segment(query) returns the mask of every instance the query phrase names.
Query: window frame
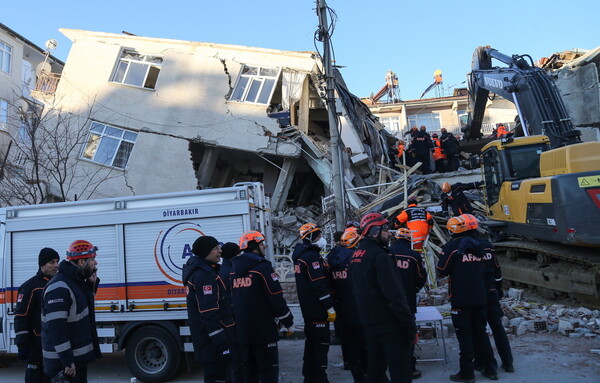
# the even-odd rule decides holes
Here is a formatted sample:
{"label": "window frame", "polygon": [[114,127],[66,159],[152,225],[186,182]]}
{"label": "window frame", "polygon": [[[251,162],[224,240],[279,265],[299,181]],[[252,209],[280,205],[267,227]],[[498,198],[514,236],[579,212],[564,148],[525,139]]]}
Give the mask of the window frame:
{"label": "window frame", "polygon": [[[4,72],[5,73],[10,74],[12,70],[12,59],[13,47],[2,40],[0,40],[0,71]],[[5,52],[8,57],[8,69],[7,71],[3,69],[4,65],[3,57],[4,58],[5,56]]]}
{"label": "window frame", "polygon": [[[281,67],[274,67],[259,65],[243,64],[238,74],[235,85],[229,97],[228,101],[233,102],[258,105],[269,105],[278,82],[281,75]],[[273,79],[273,85],[265,102],[247,101],[247,97],[252,87],[251,85],[257,80],[254,78],[259,78],[261,82],[260,87],[257,93],[255,100],[259,100],[265,83],[265,79]],[[232,99],[240,85],[240,80],[243,78],[250,78],[242,94],[239,99]],[[274,76],[260,75],[261,69],[270,69],[268,70],[276,69],[278,73]],[[257,68],[257,75],[244,74],[244,68],[249,67]]]}
{"label": "window frame", "polygon": [[[161,55],[139,52],[133,49],[123,49],[117,61],[114,69],[111,75],[109,82],[125,86],[154,91],[156,88],[164,59]],[[146,70],[144,74],[144,78],[141,85],[133,84],[125,82],[132,66],[133,63],[146,65]],[[156,80],[153,87],[148,87],[144,86],[148,80],[149,73],[152,67],[158,68],[158,72],[156,76]],[[134,59],[130,57],[125,56],[129,54],[134,54],[139,56],[159,58],[161,60],[160,64],[154,62]],[[118,76],[120,67],[123,62],[127,63],[127,66],[124,73],[123,73],[121,81],[117,81],[116,78]]]}
{"label": "window frame", "polygon": [[[126,170],[135,146],[139,133],[134,131],[111,125],[97,121],[91,121],[88,135],[87,135],[85,143],[83,144],[79,159],[91,162],[98,165],[109,167],[120,170]],[[117,144],[114,149],[109,161],[104,162],[95,159],[102,145],[102,141],[106,137],[110,139],[118,140]],[[117,166],[115,163],[123,142],[131,144],[131,149],[125,161],[124,167]],[[86,152],[93,143],[92,135],[96,135],[99,136],[90,158]],[[118,130],[121,132],[120,137],[107,133],[107,128]],[[134,140],[125,138],[125,133],[135,134]],[[102,130],[100,132],[91,130],[97,126],[102,126]]]}
{"label": "window frame", "polygon": [[[416,114],[408,115],[408,125],[407,129],[410,129],[410,127],[415,126],[419,127],[423,125],[426,126],[426,131],[440,131],[444,127],[442,121],[440,113],[433,112],[429,113]],[[437,120],[438,126],[433,126],[429,123],[420,122],[418,117],[422,117],[422,119],[433,119]]]}
{"label": "window frame", "polygon": [[[7,100],[0,98],[0,131],[8,131],[9,111],[9,107],[8,100]],[[2,118],[4,115],[4,119]]]}

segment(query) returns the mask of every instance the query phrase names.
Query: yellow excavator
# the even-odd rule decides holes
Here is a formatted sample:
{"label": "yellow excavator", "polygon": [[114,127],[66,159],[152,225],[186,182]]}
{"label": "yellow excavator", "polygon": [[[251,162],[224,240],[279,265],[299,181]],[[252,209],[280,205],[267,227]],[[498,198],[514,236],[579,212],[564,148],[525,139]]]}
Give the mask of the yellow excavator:
{"label": "yellow excavator", "polygon": [[[517,110],[519,123],[514,134],[487,143],[481,150],[481,160],[485,184],[484,191],[489,220],[482,223],[497,234],[496,249],[502,264],[504,278],[518,284],[533,286],[543,295],[550,297],[569,295],[588,306],[600,308],[600,142],[581,142],[554,84],[544,70],[533,65],[533,60],[527,55],[507,56],[489,47],[478,47],[473,56],[472,70],[469,75],[470,123],[463,129],[465,140],[481,140],[481,125],[487,100],[491,92],[513,102]],[[492,58],[507,65],[502,67],[492,67]]]}

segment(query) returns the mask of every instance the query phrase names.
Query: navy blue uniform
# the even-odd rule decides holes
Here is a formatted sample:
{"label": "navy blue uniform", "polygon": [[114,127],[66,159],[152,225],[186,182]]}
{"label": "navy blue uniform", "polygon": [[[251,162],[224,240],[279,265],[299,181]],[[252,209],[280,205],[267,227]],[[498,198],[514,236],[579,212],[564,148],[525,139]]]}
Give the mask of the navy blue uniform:
{"label": "navy blue uniform", "polygon": [[232,259],[224,259],[223,257],[219,270],[219,275],[221,279],[225,285],[230,295],[231,291],[229,290],[231,283],[230,279],[230,275],[232,272],[233,268],[232,263]]}
{"label": "navy blue uniform", "polygon": [[453,239],[444,245],[437,267],[439,273],[443,276],[449,275],[449,294],[452,307],[452,318],[460,348],[460,370],[458,375],[465,379],[474,379],[474,366],[473,361],[476,352],[481,356],[483,367],[488,374],[496,374],[497,366],[486,330],[487,286],[483,260],[484,253],[482,243],[472,236],[477,234],[468,232],[462,235],[453,235]]}
{"label": "navy blue uniform", "polygon": [[233,270],[231,276],[231,286],[234,315],[236,322],[237,338],[242,355],[244,382],[259,382],[263,383],[278,382],[279,364],[277,342],[279,338],[278,331],[278,323],[290,328],[293,324],[293,317],[283,297],[281,286],[270,262],[258,254],[247,252],[232,258]]}
{"label": "navy blue uniform", "polygon": [[442,202],[442,210],[447,213],[448,207],[452,208],[454,216],[457,216],[463,214],[472,214],[473,209],[468,199],[463,192],[465,190],[475,189],[481,186],[483,182],[474,182],[470,183],[457,183],[452,185],[450,193],[442,193],[440,198]]}
{"label": "navy blue uniform", "polygon": [[443,151],[447,158],[447,167],[448,171],[454,171],[458,170],[459,166],[459,143],[455,136],[448,132],[443,132],[440,138],[441,146]]}
{"label": "navy blue uniform", "polygon": [[42,309],[42,343],[44,371],[51,379],[60,371],[74,363],[76,367],[75,382],[87,382],[87,364],[101,356],[96,327],[93,289],[78,272],[77,267],[65,259],[59,263],[58,272],[48,283],[45,290]]}
{"label": "navy blue uniform", "polygon": [[394,259],[395,264],[397,269],[400,273],[402,282],[409,306],[414,314],[416,314],[416,295],[426,283],[427,277],[427,273],[423,263],[423,259],[420,253],[412,250],[409,240],[399,239],[390,246],[389,250]]}
{"label": "navy blue uniform", "polygon": [[43,291],[50,277],[38,270],[37,274],[21,285],[18,290],[17,303],[15,311],[14,327],[15,333],[15,343],[19,350],[19,356],[27,361],[25,383],[44,382],[48,380],[43,372],[42,359],[41,326],[41,311],[42,307]]}
{"label": "navy blue uniform", "polygon": [[405,292],[391,256],[382,244],[374,239],[367,237],[360,241],[358,248],[352,255],[349,271],[352,287],[359,313],[359,317],[364,330],[368,345],[368,363],[367,382],[384,382],[386,366],[389,370],[392,383],[403,382],[410,382],[412,378],[411,358],[412,343],[416,334],[415,318],[408,304]]}
{"label": "navy blue uniform", "polygon": [[509,341],[502,323],[502,318],[504,314],[500,304],[500,299],[503,295],[502,290],[502,275],[500,266],[497,259],[493,245],[489,241],[481,240],[484,248],[484,263],[488,285],[487,302],[487,321],[492,331],[495,343],[503,368],[508,369],[512,369],[513,365],[513,358]]}
{"label": "navy blue uniform", "polygon": [[360,325],[359,316],[349,276],[349,265],[353,250],[348,248],[337,246],[332,249],[327,257],[332,279],[334,304],[337,315],[336,322],[338,325],[336,332],[340,329],[342,351],[355,382],[359,382],[365,379],[367,368],[367,354],[366,343],[362,328]]}
{"label": "navy blue uniform", "polygon": [[230,364],[235,343],[235,323],[233,319],[233,310],[230,297],[222,280],[218,274],[218,265],[203,258],[194,256],[189,258],[187,262],[183,267],[182,280],[187,292],[187,307],[191,336],[194,347],[194,353],[197,361],[203,363],[205,367],[205,381],[208,383],[225,382],[231,369]]}
{"label": "navy blue uniform", "polygon": [[430,163],[431,151],[434,147],[430,135],[425,131],[418,131],[413,137],[411,143],[411,149],[413,149],[415,154],[415,160],[423,163],[419,169],[423,174],[427,174],[431,173],[431,165]]}
{"label": "navy blue uniform", "polygon": [[320,255],[320,248],[311,243],[307,238],[297,244],[292,255],[297,291],[305,328],[305,344],[302,369],[305,382],[327,382],[327,354],[329,349],[330,333],[329,324],[327,320],[327,310],[333,306],[333,299],[330,294],[330,286],[325,269],[325,263]]}

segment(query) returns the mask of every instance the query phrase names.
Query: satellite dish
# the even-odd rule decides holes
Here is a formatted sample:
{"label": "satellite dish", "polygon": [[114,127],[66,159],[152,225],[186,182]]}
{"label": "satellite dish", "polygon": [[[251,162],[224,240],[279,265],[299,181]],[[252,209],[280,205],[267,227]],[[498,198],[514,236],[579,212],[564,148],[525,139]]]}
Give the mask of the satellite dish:
{"label": "satellite dish", "polygon": [[58,41],[54,39],[50,39],[46,41],[45,46],[47,50],[52,50],[56,49],[58,45]]}
{"label": "satellite dish", "polygon": [[37,76],[40,76],[42,72],[49,73],[51,73],[51,65],[47,62],[46,61],[39,63],[36,67],[36,68],[35,72]]}

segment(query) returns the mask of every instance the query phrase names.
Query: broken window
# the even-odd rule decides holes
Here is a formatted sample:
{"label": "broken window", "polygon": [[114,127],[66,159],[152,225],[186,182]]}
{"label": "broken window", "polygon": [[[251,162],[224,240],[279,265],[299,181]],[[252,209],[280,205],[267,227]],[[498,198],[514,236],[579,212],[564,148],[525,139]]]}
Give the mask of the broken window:
{"label": "broken window", "polygon": [[151,89],[155,89],[157,80],[162,64],[163,58],[159,56],[139,53],[133,50],[124,50],[116,68],[111,81],[118,83]]}
{"label": "broken window", "polygon": [[137,133],[96,122],[92,122],[90,128],[90,133],[81,157],[101,164],[111,166],[122,169],[125,169],[132,150],[137,137]]}
{"label": "broken window", "polygon": [[415,126],[419,127],[425,125],[427,131],[440,131],[442,127],[440,118],[439,113],[428,113],[424,114],[409,115],[408,118],[410,127]]}
{"label": "broken window", "polygon": [[268,104],[279,75],[279,69],[275,68],[269,68],[257,66],[244,65],[238,79],[235,87],[230,97],[230,101],[234,101],[264,104]]}
{"label": "broken window", "polygon": [[0,70],[10,74],[11,68],[12,47],[4,42],[0,41]]}

